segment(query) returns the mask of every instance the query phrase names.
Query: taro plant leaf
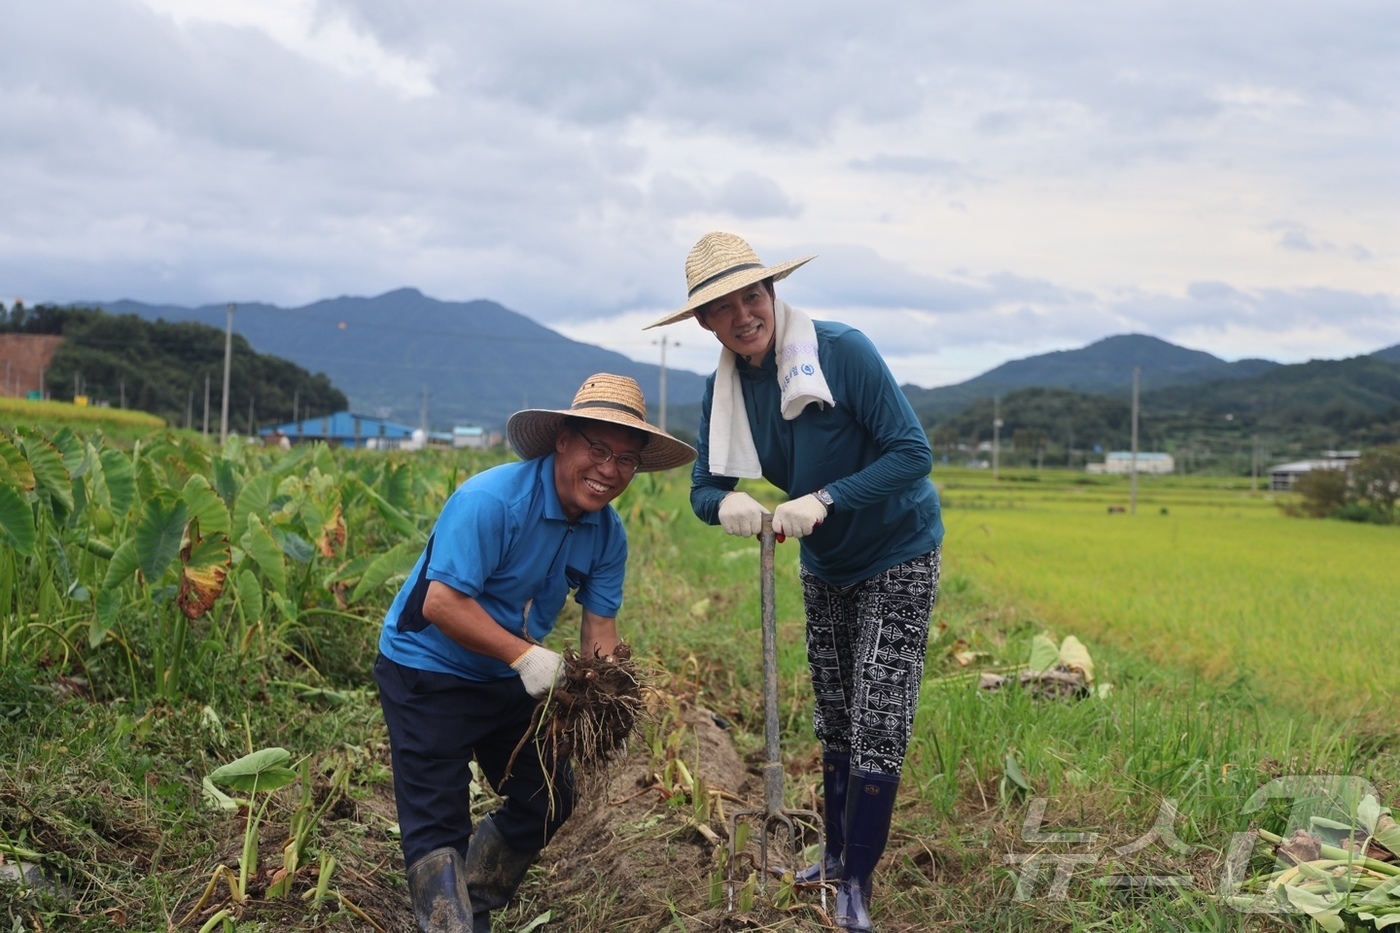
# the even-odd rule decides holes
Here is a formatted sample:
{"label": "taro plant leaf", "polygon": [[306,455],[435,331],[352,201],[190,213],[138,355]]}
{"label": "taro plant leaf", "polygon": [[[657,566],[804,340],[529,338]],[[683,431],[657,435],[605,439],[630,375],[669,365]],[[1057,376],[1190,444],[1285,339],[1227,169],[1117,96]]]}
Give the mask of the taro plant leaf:
{"label": "taro plant leaf", "polygon": [[1036,673],[1040,673],[1050,670],[1058,663],[1060,651],[1052,639],[1042,633],[1034,637],[1027,665],[1029,670]]}
{"label": "taro plant leaf", "polygon": [[1357,819],[1370,835],[1375,835],[1378,823],[1383,815],[1389,816],[1389,808],[1382,808],[1373,794],[1367,794],[1360,802],[1357,807]]}
{"label": "taro plant leaf", "polygon": [[99,455],[105,493],[105,503],[117,517],[125,516],[134,503],[136,491],[133,467],[130,459],[120,451],[110,448],[104,448]]}
{"label": "taro plant leaf", "polygon": [[411,541],[399,543],[375,559],[366,570],[351,595],[351,602],[357,602],[365,595],[379,589],[388,580],[395,577],[407,575],[414,567],[422,550],[421,545]]}
{"label": "taro plant leaf", "polygon": [[23,449],[36,481],[36,489],[43,492],[51,501],[55,516],[61,524],[74,508],[71,477],[57,448],[40,434],[32,431],[26,432],[23,442]]}
{"label": "taro plant leaf", "polygon": [[410,469],[407,463],[399,466],[391,468],[381,487],[383,497],[393,508],[401,512],[408,512],[413,507],[412,492],[412,477]]}
{"label": "taro plant leaf", "polygon": [[315,552],[311,544],[296,532],[288,531],[275,527],[270,530],[284,555],[298,563],[308,563],[313,557]]}
{"label": "taro plant leaf", "polygon": [[181,493],[182,497],[189,509],[191,517],[198,521],[200,531],[207,536],[218,534],[228,537],[232,532],[228,509],[204,476],[199,474],[193,474],[187,481]]}
{"label": "taro plant leaf", "polygon": [[242,792],[273,791],[290,784],[298,778],[297,772],[286,767],[291,758],[290,752],[279,746],[259,750],[227,764],[211,772],[209,777],[214,783]]}
{"label": "taro plant leaf", "polygon": [[233,502],[237,498],[238,490],[235,464],[229,460],[221,457],[215,459],[212,464],[212,471],[214,479],[214,489],[225,503]]}
{"label": "taro plant leaf", "polygon": [[280,611],[283,617],[293,622],[297,621],[299,614],[296,605],[290,600],[289,600],[279,592],[275,591],[270,594],[270,598]]}
{"label": "taro plant leaf", "polygon": [[208,808],[232,812],[237,810],[239,805],[237,801],[225,794],[217,788],[208,776],[202,778],[202,800]]}
{"label": "taro plant leaf", "polygon": [[164,491],[145,501],[135,532],[136,547],[139,566],[147,581],[153,585],[179,554],[189,514],[187,505],[172,493]]}
{"label": "taro plant leaf", "polygon": [[1383,813],[1378,817],[1372,840],[1394,854],[1400,857],[1400,827],[1393,818]]}
{"label": "taro plant leaf", "polygon": [[36,528],[31,504],[12,486],[0,484],[0,530],[19,554],[29,556],[33,554],[36,541]]}
{"label": "taro plant leaf", "polygon": [[1284,890],[1289,901],[1293,906],[1306,913],[1320,926],[1329,933],[1342,933],[1345,929],[1345,924],[1339,916],[1341,907],[1345,902],[1345,896],[1339,894],[1319,895],[1294,885],[1285,885]]}
{"label": "taro plant leaf", "polygon": [[242,610],[245,623],[252,626],[262,619],[264,608],[263,591],[255,575],[249,569],[242,569],[239,574],[236,581],[236,591],[237,599]]}
{"label": "taro plant leaf", "polygon": [[333,557],[338,549],[344,545],[347,537],[347,530],[343,518],[341,505],[337,501],[330,516],[320,523],[318,545],[319,552],[325,557]]}
{"label": "taro plant leaf", "polygon": [[103,591],[114,591],[130,578],[133,573],[137,570],[140,564],[137,551],[137,546],[134,540],[128,539],[118,546],[109,562],[102,584]]}
{"label": "taro plant leaf", "polygon": [[223,591],[230,561],[230,548],[227,538],[221,532],[200,538],[198,520],[190,522],[190,542],[180,553],[182,565],[177,604],[187,618],[196,619],[205,615]]}
{"label": "taro plant leaf", "polygon": [[269,513],[273,495],[273,475],[269,473],[261,473],[249,480],[239,492],[234,506],[233,521],[233,537],[242,536],[247,528],[250,515],[264,516]]}
{"label": "taro plant leaf", "polygon": [[406,515],[372,488],[364,485],[363,489],[377,510],[398,533],[406,537],[416,538],[421,541],[424,537],[413,521]]}
{"label": "taro plant leaf", "polygon": [[0,434],[0,485],[12,486],[23,492],[33,491],[36,482],[33,470],[18,447],[5,434]]}
{"label": "taro plant leaf", "polygon": [[1059,664],[1082,673],[1086,683],[1092,683],[1094,678],[1094,663],[1086,647],[1075,637],[1071,635],[1064,639],[1058,651],[1057,659]]}
{"label": "taro plant leaf", "polygon": [[121,593],[116,589],[104,589],[98,593],[95,602],[96,611],[89,629],[89,646],[95,648],[103,642],[111,628],[115,625],[122,602]]}
{"label": "taro plant leaf", "polygon": [[251,555],[274,592],[280,593],[286,591],[286,576],[283,555],[275,540],[257,514],[250,514],[247,519],[248,529],[240,543],[246,552]]}

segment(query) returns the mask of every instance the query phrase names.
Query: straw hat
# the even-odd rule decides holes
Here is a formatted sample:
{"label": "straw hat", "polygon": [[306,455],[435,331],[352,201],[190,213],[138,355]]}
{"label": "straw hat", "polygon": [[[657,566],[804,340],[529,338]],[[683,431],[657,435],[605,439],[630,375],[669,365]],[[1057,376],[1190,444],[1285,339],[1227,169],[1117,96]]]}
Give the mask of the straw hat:
{"label": "straw hat", "polygon": [[691,250],[685,263],[688,297],[687,304],[644,328],[648,329],[673,323],[693,316],[698,309],[709,301],[768,278],[780,281],[815,256],[810,256],[769,267],[764,266],[748,243],[736,235],[724,232],[711,232],[704,235]]}
{"label": "straw hat", "polygon": [[557,433],[567,417],[581,418],[635,429],[646,435],[646,443],[640,453],[639,471],[660,471],[687,464],[695,460],[698,454],[693,448],[647,422],[644,396],[637,382],[629,377],[600,373],[587,377],[575,396],[569,410],[544,410],[534,409],[518,411],[509,418],[506,430],[510,443],[520,457],[528,460],[554,452]]}

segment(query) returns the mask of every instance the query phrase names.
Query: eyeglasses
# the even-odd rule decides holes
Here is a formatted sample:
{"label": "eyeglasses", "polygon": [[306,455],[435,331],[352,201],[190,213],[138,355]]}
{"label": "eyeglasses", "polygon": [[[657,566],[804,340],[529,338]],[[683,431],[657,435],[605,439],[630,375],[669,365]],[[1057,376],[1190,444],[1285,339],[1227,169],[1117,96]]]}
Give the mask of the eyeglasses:
{"label": "eyeglasses", "polygon": [[599,466],[613,460],[617,469],[626,476],[633,476],[641,464],[640,458],[632,454],[615,454],[611,448],[603,443],[594,441],[586,436],[582,431],[575,428],[576,433],[589,445],[589,452],[592,462]]}

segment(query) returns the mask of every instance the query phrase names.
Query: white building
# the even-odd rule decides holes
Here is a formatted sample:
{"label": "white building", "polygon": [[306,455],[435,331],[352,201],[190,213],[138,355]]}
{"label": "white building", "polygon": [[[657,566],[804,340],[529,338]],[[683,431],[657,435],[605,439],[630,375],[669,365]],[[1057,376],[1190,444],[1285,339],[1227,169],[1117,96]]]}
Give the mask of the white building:
{"label": "white building", "polygon": [[1269,469],[1271,491],[1287,491],[1293,489],[1299,477],[1314,470],[1325,469],[1346,471],[1360,458],[1360,451],[1325,451],[1322,458],[1299,461],[1277,465]]}
{"label": "white building", "polygon": [[[1131,451],[1113,451],[1106,454],[1104,464],[1092,463],[1086,464],[1086,471],[1092,473],[1126,474],[1131,473],[1134,456]],[[1174,459],[1170,454],[1156,452],[1139,452],[1136,456],[1138,474],[1170,474],[1175,470]]]}

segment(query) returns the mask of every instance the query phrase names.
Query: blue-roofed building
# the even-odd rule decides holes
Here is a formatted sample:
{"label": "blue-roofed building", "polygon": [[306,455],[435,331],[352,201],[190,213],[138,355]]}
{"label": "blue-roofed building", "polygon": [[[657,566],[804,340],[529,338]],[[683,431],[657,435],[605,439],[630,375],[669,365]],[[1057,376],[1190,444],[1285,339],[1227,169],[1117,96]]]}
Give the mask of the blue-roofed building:
{"label": "blue-roofed building", "polygon": [[348,448],[387,449],[421,449],[424,441],[421,431],[410,426],[398,424],[379,418],[342,411],[330,415],[259,428],[259,434],[266,442],[284,437],[292,444],[317,441]]}

